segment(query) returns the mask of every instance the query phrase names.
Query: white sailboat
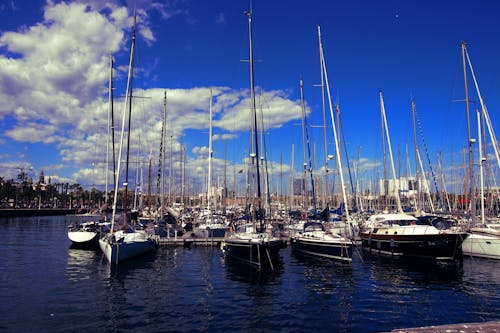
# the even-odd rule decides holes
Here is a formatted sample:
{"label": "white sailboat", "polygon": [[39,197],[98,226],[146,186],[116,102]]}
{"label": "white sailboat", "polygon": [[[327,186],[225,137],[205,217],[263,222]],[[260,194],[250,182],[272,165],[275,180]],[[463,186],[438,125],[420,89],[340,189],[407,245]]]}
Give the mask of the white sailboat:
{"label": "white sailboat", "polygon": [[[136,230],[134,225],[127,225],[128,220],[127,207],[128,183],[128,173],[129,147],[127,144],[126,161],[126,165],[124,189],[125,197],[125,209],[124,213],[125,219],[123,227],[119,230],[115,231],[116,213],[118,193],[118,181],[120,174],[122,154],[124,143],[124,135],[126,127],[127,112],[130,125],[132,102],[132,88],[133,64],[136,33],[136,19],[134,14],[134,23],[128,75],[126,100],[123,113],[118,160],[117,172],[115,184],[112,216],[110,232],[104,235],[99,241],[100,247],[108,261],[113,264],[117,264],[127,259],[155,250],[157,247],[157,242],[155,238],[144,230]],[[128,134],[130,138],[130,128],[128,128]]]}
{"label": "white sailboat", "polygon": [[[486,122],[497,161],[500,168],[500,157],[498,149],[498,144],[491,123],[487,109],[481,94],[479,88],[467,50],[465,43],[461,43],[464,72],[464,81],[467,82],[466,75],[466,62],[470,69],[476,90],[481,106],[481,110],[477,115],[479,151],[480,189],[480,204],[481,224],[475,223],[475,216],[473,216],[472,225],[469,231],[469,235],[462,245],[462,251],[464,255],[475,257],[480,257],[494,259],[500,259],[500,224],[496,223],[487,223],[484,211],[484,192],[483,165],[486,160],[483,156],[481,121],[481,114]],[[466,106],[468,112],[468,100],[467,86],[465,83],[466,95]],[[470,123],[470,120],[467,113],[467,122]]]}
{"label": "white sailboat", "polygon": [[209,149],[208,164],[207,187],[207,206],[205,210],[201,211],[197,218],[193,231],[196,237],[207,238],[224,238],[228,225],[228,221],[224,215],[214,214],[214,207],[212,207],[212,169],[213,147],[213,138],[212,134],[213,128],[212,124],[213,120],[212,111],[212,101],[213,103],[212,89],[210,89],[209,116]]}
{"label": "white sailboat", "polygon": [[[323,223],[314,221],[304,223],[302,231],[294,234],[291,238],[291,245],[294,250],[311,255],[336,259],[347,262],[352,262],[352,252],[353,246],[351,240],[338,234],[325,230]],[[330,109],[332,120],[332,124],[337,155],[340,156],[340,148],[334,118],[327,73],[326,68],[321,39],[320,26],[318,26],[318,34],[320,53],[320,59],[322,75],[326,81]],[[347,199],[342,171],[342,166],[341,159],[337,158],[338,167],[340,176],[342,191],[344,202],[347,206]],[[302,86],[301,80],[301,94],[303,113],[305,116],[305,106],[303,101]],[[346,206],[346,218],[348,224],[350,222],[348,210]]]}

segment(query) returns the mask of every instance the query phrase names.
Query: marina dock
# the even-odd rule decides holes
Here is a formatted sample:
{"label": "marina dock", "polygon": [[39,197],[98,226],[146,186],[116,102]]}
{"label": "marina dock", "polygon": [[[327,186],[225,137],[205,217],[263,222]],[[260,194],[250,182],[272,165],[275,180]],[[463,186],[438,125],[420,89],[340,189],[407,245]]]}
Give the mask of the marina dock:
{"label": "marina dock", "polygon": [[181,246],[185,247],[198,246],[220,246],[220,243],[225,239],[222,237],[205,238],[199,237],[191,237],[189,234],[184,237],[179,236],[177,237],[158,237],[158,244],[161,246]]}

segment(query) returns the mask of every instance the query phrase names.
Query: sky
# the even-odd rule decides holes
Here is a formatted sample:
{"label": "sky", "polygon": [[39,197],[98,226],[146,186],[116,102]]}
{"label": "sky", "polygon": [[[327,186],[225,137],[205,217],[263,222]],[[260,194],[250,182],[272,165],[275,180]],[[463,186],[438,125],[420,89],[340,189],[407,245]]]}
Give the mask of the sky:
{"label": "sky", "polygon": [[[87,188],[103,186],[105,182],[108,133],[110,55],[114,60],[113,78],[116,137],[120,135],[131,43],[134,7],[137,14],[137,35],[135,48],[131,129],[132,179],[137,168],[146,178],[148,161],[158,166],[165,91],[167,96],[166,169],[179,176],[181,168],[180,160],[185,157],[186,176],[201,189],[207,174],[210,90],[213,95],[213,177],[220,184],[224,169],[232,177],[243,168],[250,152],[249,52],[248,19],[244,12],[250,8],[249,0],[80,1],[0,0],[0,177],[14,179],[22,168],[36,180],[41,171],[54,182],[78,183]],[[383,149],[379,93],[382,92],[395,163],[400,174],[415,174],[411,101],[415,100],[418,119],[418,139],[425,168],[436,172],[440,153],[449,184],[464,182],[458,168],[465,164],[463,150],[468,141],[460,44],[464,40],[495,130],[500,127],[500,2],[495,0],[468,1],[464,0],[362,0],[344,1],[322,0],[252,0],[252,17],[255,88],[258,116],[263,118],[263,142],[259,143],[268,160],[268,171],[275,183],[291,170],[292,162],[299,178],[304,161],[300,80],[303,79],[303,91],[314,172],[321,173],[325,166],[318,32],[320,26],[332,103],[339,106],[342,131],[343,167],[356,165],[358,178],[373,179],[382,173]],[[327,104],[327,155],[336,155],[329,108]],[[473,136],[477,136],[474,111],[480,106],[474,88],[470,85]],[[491,148],[487,159],[495,162]]]}

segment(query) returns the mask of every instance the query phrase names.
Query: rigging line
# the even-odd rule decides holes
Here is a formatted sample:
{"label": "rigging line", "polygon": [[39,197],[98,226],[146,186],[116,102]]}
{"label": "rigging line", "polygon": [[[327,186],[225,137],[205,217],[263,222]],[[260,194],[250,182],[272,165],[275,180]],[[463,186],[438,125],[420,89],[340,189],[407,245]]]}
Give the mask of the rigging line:
{"label": "rigging line", "polygon": [[314,179],[312,165],[311,152],[310,145],[309,132],[307,128],[308,124],[307,123],[307,118],[305,118],[305,129],[307,146],[308,154],[309,172],[311,181],[313,202],[314,211],[316,212],[317,208],[316,198],[315,191]]}
{"label": "rigging line", "polygon": [[[339,121],[340,133],[340,137],[343,142],[344,149],[345,153],[348,171],[351,188],[351,190],[354,196],[354,200],[353,207],[355,210],[357,207],[356,198],[356,194],[357,194],[355,189],[351,171],[350,163],[345,138],[343,126],[341,121]],[[339,120],[340,118],[340,110],[339,112]]]}
{"label": "rigging line", "polygon": [[[262,156],[264,159],[264,165],[266,181],[267,199],[269,210],[269,216],[272,216],[271,203],[270,183],[269,182],[268,162],[268,158],[267,157],[268,153],[266,143],[266,139],[264,134],[262,140],[263,148]],[[264,126],[263,113],[261,109],[262,120],[261,121],[261,125],[264,132]]]}
{"label": "rigging line", "polygon": [[417,125],[422,142],[424,148],[431,173],[438,201],[441,209],[443,208],[443,204],[442,199],[439,193],[438,187],[435,175],[432,166],[430,159],[428,148],[423,134],[423,130],[421,124],[418,114],[417,110],[415,108],[415,114]]}
{"label": "rigging line", "polygon": [[[317,209],[316,197],[315,192],[314,179],[313,172],[311,155],[310,142],[308,127],[307,117],[305,115],[305,107],[304,100],[302,97],[302,104],[304,116],[303,118],[304,124],[304,128],[306,139],[307,150],[308,156],[308,164],[309,168],[308,170],[310,175],[311,185],[312,196],[314,212],[316,213]],[[302,79],[300,83],[301,85],[301,90],[302,88]]]}

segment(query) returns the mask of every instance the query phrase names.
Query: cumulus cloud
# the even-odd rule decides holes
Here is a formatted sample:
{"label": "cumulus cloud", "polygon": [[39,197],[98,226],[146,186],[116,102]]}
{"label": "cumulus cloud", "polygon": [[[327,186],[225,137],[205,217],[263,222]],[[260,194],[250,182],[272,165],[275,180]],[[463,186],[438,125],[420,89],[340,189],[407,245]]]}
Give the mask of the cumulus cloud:
{"label": "cumulus cloud", "polygon": [[[49,1],[44,9],[43,20],[37,24],[14,31],[3,32],[0,36],[0,119],[9,120],[2,137],[20,143],[45,143],[57,148],[60,160],[54,162],[58,167],[51,170],[53,179],[67,179],[72,177],[82,184],[103,184],[106,166],[105,161],[106,147],[109,142],[107,130],[108,110],[107,92],[110,54],[129,53],[130,34],[133,21],[132,12],[117,1],[82,0],[69,3]],[[250,128],[249,90],[226,87],[200,87],[186,89],[154,88],[134,91],[136,95],[147,97],[147,102],[134,100],[131,156],[138,156],[145,161],[151,158],[157,168],[162,124],[164,91],[167,92],[167,129],[164,151],[172,155],[175,172],[179,172],[183,137],[189,130],[201,130],[207,133],[201,144],[208,144],[209,105],[210,89],[213,95],[213,111],[214,141],[234,139]],[[262,91],[261,99],[265,128],[277,128],[301,115],[299,103],[290,99],[286,91]],[[151,43],[155,42],[155,36],[148,19],[152,11],[158,12],[164,20],[179,14],[189,16],[186,10],[168,3],[141,1],[137,5],[137,16],[141,23],[139,33]],[[207,147],[198,145],[189,151],[199,158],[187,159],[186,169],[194,174],[198,171],[206,169]],[[119,132],[124,108],[124,100],[115,100],[115,127]],[[123,78],[127,71],[126,67],[117,67],[114,74]],[[214,158],[214,168],[223,167],[225,162]],[[66,172],[70,169],[74,170],[71,175],[57,176],[57,172]]]}
{"label": "cumulus cloud", "polygon": [[201,147],[195,146],[197,147],[193,147],[192,151],[194,154],[201,155],[207,155],[208,157],[208,152],[209,150],[207,146],[203,146]]}

